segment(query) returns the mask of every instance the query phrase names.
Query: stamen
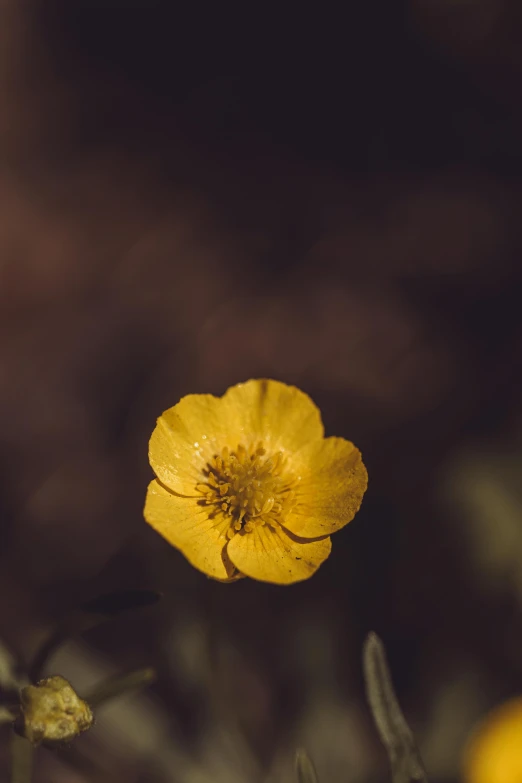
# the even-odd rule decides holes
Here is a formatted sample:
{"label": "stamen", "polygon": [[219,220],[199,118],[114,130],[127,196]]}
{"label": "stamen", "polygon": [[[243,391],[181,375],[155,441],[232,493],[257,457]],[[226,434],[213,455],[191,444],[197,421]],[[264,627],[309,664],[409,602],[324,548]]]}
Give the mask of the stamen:
{"label": "stamen", "polygon": [[267,524],[273,527],[284,522],[284,517],[291,509],[295,502],[295,488],[299,480],[287,472],[285,455],[280,451],[268,455],[263,443],[259,442],[245,447],[242,443],[232,452],[226,447],[211,459],[203,473],[205,480],[195,485],[197,492],[201,493],[204,502],[208,505],[214,505],[223,513],[230,516],[230,526],[225,534],[231,539],[236,533],[248,533],[253,531],[258,525],[262,526]]}

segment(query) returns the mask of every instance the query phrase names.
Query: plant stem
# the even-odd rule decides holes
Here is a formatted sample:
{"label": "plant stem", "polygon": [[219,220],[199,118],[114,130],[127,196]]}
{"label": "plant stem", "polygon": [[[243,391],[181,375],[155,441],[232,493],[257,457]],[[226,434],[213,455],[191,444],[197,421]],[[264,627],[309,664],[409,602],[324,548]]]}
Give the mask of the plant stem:
{"label": "plant stem", "polygon": [[33,762],[34,749],[30,742],[13,731],[11,735],[11,783],[31,783]]}

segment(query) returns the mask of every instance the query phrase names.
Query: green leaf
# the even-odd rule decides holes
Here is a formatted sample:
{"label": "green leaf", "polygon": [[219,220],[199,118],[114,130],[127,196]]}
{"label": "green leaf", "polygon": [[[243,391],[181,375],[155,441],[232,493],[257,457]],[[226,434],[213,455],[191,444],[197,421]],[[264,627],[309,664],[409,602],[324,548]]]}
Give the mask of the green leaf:
{"label": "green leaf", "polygon": [[109,678],[93,688],[91,692],[86,695],[85,700],[91,707],[97,707],[102,704],[135,689],[145,687],[156,681],[157,677],[155,670],[150,667],[119,676]]}
{"label": "green leaf", "polygon": [[46,664],[50,657],[68,638],[85,632],[124,613],[134,611],[155,605],[161,598],[162,594],[156,591],[144,589],[136,589],[111,592],[92,599],[70,613],[40,647],[36,653],[29,669],[29,677],[32,682],[39,680]]}
{"label": "green leaf", "polygon": [[295,762],[296,775],[298,783],[318,783],[318,779],[314,764],[305,749],[300,748],[296,751]]}
{"label": "green leaf", "polygon": [[373,631],[366,639],[363,650],[363,662],[367,699],[381,740],[387,751],[391,766],[393,783],[428,783],[426,773],[412,733],[405,719],[395,693],[386,658],[384,646],[380,638]]}

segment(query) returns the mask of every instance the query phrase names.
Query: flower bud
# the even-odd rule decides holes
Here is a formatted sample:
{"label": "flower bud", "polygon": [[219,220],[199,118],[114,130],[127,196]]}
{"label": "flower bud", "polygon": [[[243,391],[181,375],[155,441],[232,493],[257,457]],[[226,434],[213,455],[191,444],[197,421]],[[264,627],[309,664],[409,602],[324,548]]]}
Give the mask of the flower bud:
{"label": "flower bud", "polygon": [[93,724],[93,714],[87,703],[79,698],[68,681],[60,676],[53,676],[40,681],[35,685],[28,685],[20,691],[21,711],[21,720],[20,733],[36,746],[40,743],[68,743]]}

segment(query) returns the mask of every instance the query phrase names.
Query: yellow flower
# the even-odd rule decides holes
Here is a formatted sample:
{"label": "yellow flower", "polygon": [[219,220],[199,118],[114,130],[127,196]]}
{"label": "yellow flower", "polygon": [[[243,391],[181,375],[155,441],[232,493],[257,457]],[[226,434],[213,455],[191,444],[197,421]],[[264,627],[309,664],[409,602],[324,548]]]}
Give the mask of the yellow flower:
{"label": "yellow flower", "polygon": [[146,521],[171,544],[180,550],[192,565],[214,579],[232,581],[243,576],[279,584],[298,582],[311,576],[328,556],[331,549],[330,535],[351,521],[359,508],[367,485],[367,474],[358,449],[343,438],[325,437],[319,410],[308,396],[297,388],[272,380],[251,380],[232,387],[220,398],[203,394],[187,395],[160,417],[150,440],[149,459],[157,478],[149,485],[144,512]]}
{"label": "yellow flower", "polygon": [[474,732],[466,746],[463,762],[463,778],[466,783],[519,783],[522,779],[522,697],[516,697],[499,706],[489,714]]}

